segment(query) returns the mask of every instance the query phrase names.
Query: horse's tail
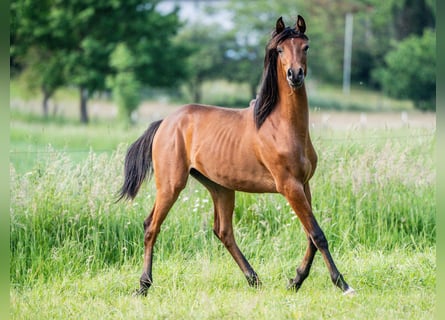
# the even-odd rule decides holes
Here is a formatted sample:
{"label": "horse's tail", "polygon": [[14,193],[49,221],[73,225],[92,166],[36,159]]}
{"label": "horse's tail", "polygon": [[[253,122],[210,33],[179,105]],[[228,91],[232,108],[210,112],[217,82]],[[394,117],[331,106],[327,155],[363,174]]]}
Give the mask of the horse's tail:
{"label": "horse's tail", "polygon": [[124,172],[125,170],[125,179],[122,187],[119,192],[117,202],[124,198],[129,199],[134,199],[138,192],[140,187],[147,176],[150,178],[153,171],[152,160],[152,149],[153,139],[162,121],[162,120],[152,123],[144,133],[144,134],[137,139],[129,148],[126,154]]}

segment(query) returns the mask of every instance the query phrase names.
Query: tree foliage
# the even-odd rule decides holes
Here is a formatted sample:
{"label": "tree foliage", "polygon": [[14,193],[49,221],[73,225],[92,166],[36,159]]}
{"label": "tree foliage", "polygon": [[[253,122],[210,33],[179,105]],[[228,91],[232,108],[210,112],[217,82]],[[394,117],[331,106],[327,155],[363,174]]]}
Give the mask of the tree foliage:
{"label": "tree foliage", "polygon": [[36,2],[30,1],[12,1],[10,5],[11,13],[10,51],[11,69],[11,73],[15,74],[19,71],[24,71],[22,74],[29,90],[33,91],[40,89],[43,95],[42,107],[44,116],[48,116],[48,100],[59,87],[65,84],[65,76],[63,71],[64,65],[63,61],[65,53],[54,50],[54,40],[49,36],[50,12],[51,1],[45,0]]}
{"label": "tree foliage", "polygon": [[201,102],[202,96],[202,85],[204,81],[220,77],[224,77],[224,55],[226,50],[227,42],[226,35],[218,25],[208,26],[204,27],[203,25],[194,23],[183,29],[176,39],[176,42],[181,43],[185,46],[184,51],[191,54],[186,58],[185,71],[187,72],[188,78],[186,85],[192,96],[193,101],[197,103]]}
{"label": "tree foliage", "polygon": [[95,92],[104,90],[106,76],[114,72],[109,64],[111,54],[119,43],[124,41],[135,58],[135,76],[143,84],[154,86],[175,86],[186,76],[182,66],[185,58],[181,46],[172,42],[173,37],[180,27],[177,11],[163,14],[156,10],[157,0],[150,0],[142,2],[138,0],[74,0],[70,1],[56,0],[12,0],[11,5],[12,26],[11,39],[11,53],[13,61],[26,61],[26,54],[34,47],[44,53],[56,54],[63,67],[65,83],[79,87],[81,94],[81,121],[88,122],[87,99]]}
{"label": "tree foliage", "polygon": [[[282,15],[287,25],[293,25],[298,13],[305,17],[310,39],[309,74],[311,78],[333,83],[341,83],[343,75],[343,60],[345,17],[346,13],[352,13],[354,18],[352,58],[351,83],[360,83],[376,89],[383,89],[391,95],[406,98],[409,91],[396,90],[390,80],[390,74],[378,70],[385,66],[399,74],[398,84],[409,83],[413,75],[405,69],[403,54],[408,54],[403,43],[414,35],[421,38],[425,29],[435,29],[435,0],[315,0],[311,1],[297,0],[290,2],[285,0],[229,1],[215,10],[226,10],[231,14],[232,30],[223,29],[214,19],[214,24],[197,23],[184,27],[179,20],[177,12],[161,13],[157,8],[158,0],[98,0],[94,1],[88,0],[11,0],[11,69],[14,74],[24,70],[31,83],[49,96],[62,85],[78,86],[81,95],[81,121],[88,121],[87,100],[95,92],[107,89],[106,77],[117,79],[119,73],[120,81],[137,83],[141,86],[174,87],[185,82],[193,94],[193,100],[199,102],[201,98],[200,90],[203,81],[222,77],[231,81],[248,83],[253,98],[263,69],[264,49],[277,18]],[[110,58],[119,43],[124,43],[132,59],[132,77],[110,64]],[[423,50],[409,56],[417,61],[425,61],[422,70],[429,70],[435,66],[435,56],[430,56],[430,50]],[[419,107],[426,98],[414,100]]]}
{"label": "tree foliage", "polygon": [[132,113],[138,106],[140,102],[140,91],[141,87],[140,83],[136,78],[134,67],[136,61],[125,43],[121,43],[116,46],[110,57],[110,66],[115,69],[116,74],[107,78],[107,85],[111,88],[113,97],[118,107],[120,116],[126,121],[132,121]]}
{"label": "tree foliage", "polygon": [[422,36],[413,35],[398,43],[394,50],[390,51],[385,57],[386,66],[376,71],[374,75],[382,85],[383,89],[387,94],[396,98],[407,98],[412,100],[416,108],[423,110],[435,110],[436,84],[436,33],[428,28]]}
{"label": "tree foliage", "polygon": [[[279,16],[283,16],[287,24],[293,24],[298,13],[305,17],[308,28],[308,34],[310,39],[309,72],[310,76],[320,80],[336,83],[341,83],[343,75],[343,60],[345,21],[345,13],[352,13],[354,18],[351,83],[363,83],[370,87],[380,89],[382,84],[372,76],[374,70],[380,68],[385,62],[385,56],[391,48],[391,42],[400,41],[412,34],[422,35],[424,28],[435,28],[435,3],[431,0],[389,0],[385,1],[375,0],[343,0],[339,1],[321,0],[306,1],[296,0],[291,4],[287,1],[282,0],[270,1],[265,0],[251,1],[241,1],[231,0],[228,9],[232,10],[238,47],[235,51],[232,61],[234,70],[245,70],[245,66],[251,67],[251,72],[237,72],[238,80],[253,82],[249,77],[256,73],[255,77],[259,80],[264,52],[264,46],[275,21]],[[247,59],[243,58],[243,52],[249,52],[250,66],[245,63]]]}

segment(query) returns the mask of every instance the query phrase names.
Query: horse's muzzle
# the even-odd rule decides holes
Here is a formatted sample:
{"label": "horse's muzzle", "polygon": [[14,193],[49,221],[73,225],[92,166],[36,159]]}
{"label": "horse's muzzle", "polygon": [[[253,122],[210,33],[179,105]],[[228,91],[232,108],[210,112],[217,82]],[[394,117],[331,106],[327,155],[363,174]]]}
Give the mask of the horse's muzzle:
{"label": "horse's muzzle", "polygon": [[291,68],[288,69],[287,74],[287,80],[289,84],[292,88],[298,88],[302,86],[304,82],[304,72],[302,68],[301,67],[296,71]]}

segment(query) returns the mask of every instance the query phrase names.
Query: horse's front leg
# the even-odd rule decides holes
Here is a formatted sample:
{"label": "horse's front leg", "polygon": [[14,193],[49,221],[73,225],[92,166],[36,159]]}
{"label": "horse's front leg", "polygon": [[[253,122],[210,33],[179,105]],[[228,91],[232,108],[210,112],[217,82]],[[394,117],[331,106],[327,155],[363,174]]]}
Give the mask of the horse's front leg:
{"label": "horse's front leg", "polygon": [[[305,193],[303,185],[297,181],[291,179],[285,182],[280,189],[280,191],[287,199],[303,225],[308,236],[315,248],[317,248],[321,253],[329,271],[332,282],[346,294],[354,293],[354,290],[347,284],[342,275],[338,270],[329,251],[328,242],[322,230],[318,224],[313,214],[310,203]],[[315,251],[309,242],[309,246],[299,274],[297,269],[297,277],[293,280],[297,283],[293,287],[297,288],[297,284],[301,285],[310,268]]]}
{"label": "horse's front leg", "polygon": [[[289,282],[288,289],[298,291],[305,279],[308,277],[317,248],[312,241],[310,235],[306,232],[308,244],[303,260],[300,265],[296,270],[296,276],[294,279],[290,279]],[[309,183],[305,183],[304,190],[306,199],[309,203],[310,207],[312,207],[311,200],[311,195]]]}

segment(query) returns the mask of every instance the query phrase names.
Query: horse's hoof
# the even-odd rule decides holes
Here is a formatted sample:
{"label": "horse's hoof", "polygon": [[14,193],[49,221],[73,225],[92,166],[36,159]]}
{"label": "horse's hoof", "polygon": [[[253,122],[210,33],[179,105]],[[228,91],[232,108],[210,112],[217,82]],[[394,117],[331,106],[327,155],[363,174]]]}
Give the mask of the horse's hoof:
{"label": "horse's hoof", "polygon": [[355,290],[351,287],[350,287],[345,291],[343,293],[344,296],[348,296],[352,297],[356,295],[357,294]]}
{"label": "horse's hoof", "polygon": [[262,282],[258,279],[257,281],[250,283],[249,282],[249,286],[255,289],[261,289],[262,287]]}
{"label": "horse's hoof", "polygon": [[302,284],[297,284],[294,279],[290,278],[288,282],[288,284],[286,288],[288,290],[297,292],[300,289],[301,285]]}
{"label": "horse's hoof", "polygon": [[252,287],[258,289],[262,287],[262,283],[256,274],[252,276],[246,276],[246,278],[250,287]]}
{"label": "horse's hoof", "polygon": [[148,288],[144,287],[142,287],[138,289],[133,293],[134,298],[135,297],[144,296],[144,297],[148,295],[147,294]]}

